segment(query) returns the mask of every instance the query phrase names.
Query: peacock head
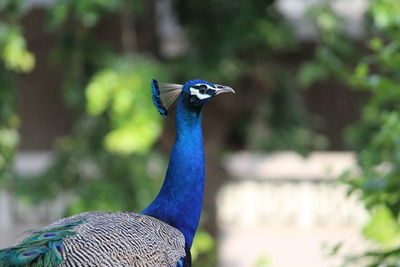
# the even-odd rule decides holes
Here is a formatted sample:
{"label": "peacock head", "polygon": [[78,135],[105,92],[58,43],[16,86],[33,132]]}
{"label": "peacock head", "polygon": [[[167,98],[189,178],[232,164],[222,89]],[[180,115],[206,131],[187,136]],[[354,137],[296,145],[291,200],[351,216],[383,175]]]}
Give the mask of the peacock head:
{"label": "peacock head", "polygon": [[231,87],[212,83],[204,80],[196,79],[187,81],[184,85],[177,84],[163,83],[158,83],[154,78],[152,81],[152,87],[153,101],[162,116],[167,117],[167,110],[178,97],[181,96],[187,104],[189,108],[195,111],[200,112],[201,108],[210,100],[215,96],[221,93],[230,92],[235,93]]}

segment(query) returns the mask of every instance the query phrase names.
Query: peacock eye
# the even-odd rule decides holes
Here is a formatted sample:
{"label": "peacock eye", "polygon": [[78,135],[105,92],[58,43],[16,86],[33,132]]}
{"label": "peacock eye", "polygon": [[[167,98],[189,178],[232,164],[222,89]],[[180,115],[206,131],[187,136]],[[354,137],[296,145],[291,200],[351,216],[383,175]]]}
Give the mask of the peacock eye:
{"label": "peacock eye", "polygon": [[207,91],[207,87],[205,85],[201,85],[200,87],[199,85],[199,91],[201,94],[205,94]]}

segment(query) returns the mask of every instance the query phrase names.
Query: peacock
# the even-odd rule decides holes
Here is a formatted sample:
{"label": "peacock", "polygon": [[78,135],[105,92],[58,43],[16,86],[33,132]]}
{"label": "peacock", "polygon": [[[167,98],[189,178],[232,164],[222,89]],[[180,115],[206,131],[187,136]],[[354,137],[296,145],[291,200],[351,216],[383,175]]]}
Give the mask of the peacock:
{"label": "peacock", "polygon": [[170,156],[169,163],[163,185],[152,203],[140,213],[128,213],[120,212],[116,213],[92,211],[83,213],[62,219],[42,229],[33,231],[28,237],[15,246],[0,250],[0,266],[24,267],[59,266],[63,267],[78,266],[111,266],[115,267],[138,266],[152,266],[185,267],[191,266],[191,255],[190,251],[195,233],[198,226],[202,208],[202,203],[205,179],[205,167],[202,128],[202,108],[212,98],[221,93],[235,91],[230,87],[216,84],[203,80],[196,79],[187,81],[184,85],[176,84],[159,83],[152,79],[152,99],[161,116],[167,117],[169,107],[177,100],[175,116],[176,126],[176,139]]}

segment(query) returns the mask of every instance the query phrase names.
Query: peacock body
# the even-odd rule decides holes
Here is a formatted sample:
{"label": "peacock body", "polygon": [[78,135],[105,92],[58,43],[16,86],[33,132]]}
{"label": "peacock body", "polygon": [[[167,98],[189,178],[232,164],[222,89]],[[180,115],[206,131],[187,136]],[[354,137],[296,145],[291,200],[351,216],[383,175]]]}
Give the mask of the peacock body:
{"label": "peacock body", "polygon": [[153,202],[139,214],[131,213],[88,212],[62,219],[42,229],[35,231],[27,238],[15,246],[0,250],[0,267],[21,267],[30,266],[34,267],[53,266],[67,267],[78,266],[111,266],[116,267],[143,266],[190,267],[191,263],[190,249],[199,221],[201,212],[204,186],[204,154],[201,123],[201,110],[204,105],[217,94],[224,92],[234,92],[230,87],[218,85],[202,80],[191,80],[183,85],[173,84],[159,84],[153,79],[152,84],[153,101],[162,116],[167,116],[167,109],[177,98],[176,115],[176,140],[172,150],[167,171],[162,188]]}

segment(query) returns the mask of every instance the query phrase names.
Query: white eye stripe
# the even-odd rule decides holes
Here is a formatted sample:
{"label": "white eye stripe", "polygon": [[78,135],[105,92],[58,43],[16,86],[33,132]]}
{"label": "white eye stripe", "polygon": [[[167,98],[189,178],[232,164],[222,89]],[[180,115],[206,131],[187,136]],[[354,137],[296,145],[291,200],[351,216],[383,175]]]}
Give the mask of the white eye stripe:
{"label": "white eye stripe", "polygon": [[215,91],[215,88],[207,84],[198,84],[194,85],[194,87],[199,86],[206,86],[208,91],[209,88],[210,89],[214,89]]}
{"label": "white eye stripe", "polygon": [[197,98],[201,100],[206,99],[210,97],[210,95],[206,94],[201,94],[198,89],[191,87],[190,86],[190,91],[191,95],[195,95]]}

